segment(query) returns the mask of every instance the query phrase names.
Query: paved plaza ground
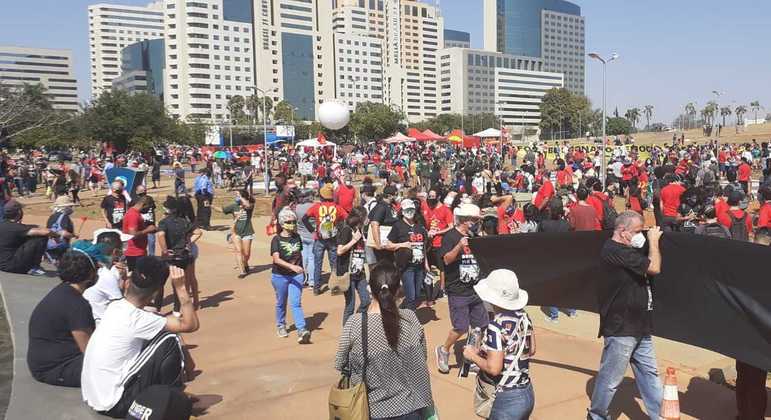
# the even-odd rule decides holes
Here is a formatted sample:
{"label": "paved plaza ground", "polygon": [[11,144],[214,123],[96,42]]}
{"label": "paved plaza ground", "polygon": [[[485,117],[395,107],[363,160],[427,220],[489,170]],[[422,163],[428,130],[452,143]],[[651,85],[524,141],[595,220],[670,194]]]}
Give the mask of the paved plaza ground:
{"label": "paved plaza ground", "polygon": [[[253,273],[244,279],[238,279],[234,258],[225,242],[225,232],[206,232],[200,243],[201,254],[196,267],[201,286],[200,331],[184,336],[197,365],[197,377],[188,385],[188,391],[200,397],[196,407],[196,417],[211,419],[327,419],[327,397],[329,388],[337,376],[333,363],[342,321],[343,297],[326,294],[314,296],[307,289],[303,296],[303,306],[308,324],[313,331],[312,345],[298,345],[294,335],[286,339],[276,337],[274,326],[274,293],[270,283],[269,241],[261,231],[267,219],[255,217],[254,224],[258,234],[253,247]],[[561,317],[559,324],[546,323],[539,307],[528,307],[536,326],[538,352],[530,368],[537,398],[533,419],[582,419],[588,403],[602,348],[601,340],[596,338],[598,318],[595,314],[581,312],[578,318]],[[710,419],[731,419],[735,415],[733,391],[707,380],[710,369],[732,366],[733,361],[719,354],[666,340],[656,339],[656,347],[660,368],[671,366],[678,368],[678,380],[683,418]],[[438,374],[435,367],[433,351],[428,351],[433,393],[442,420],[475,419],[472,408],[473,376],[459,379],[455,368],[449,375]],[[612,405],[613,418],[632,419],[646,418],[629,370]],[[449,323],[447,304],[444,298],[433,309],[420,309],[419,313],[431,349],[445,339]],[[88,221],[83,236],[88,238],[92,230],[101,227],[99,223]],[[32,215],[27,222],[42,223],[42,216]],[[224,225],[228,220],[215,220],[215,225]]]}

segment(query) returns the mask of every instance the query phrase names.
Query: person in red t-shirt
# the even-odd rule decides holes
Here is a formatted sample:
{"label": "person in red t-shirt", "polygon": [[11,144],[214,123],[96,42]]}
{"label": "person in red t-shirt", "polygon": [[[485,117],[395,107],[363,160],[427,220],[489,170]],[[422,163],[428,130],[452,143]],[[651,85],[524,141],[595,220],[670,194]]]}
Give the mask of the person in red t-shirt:
{"label": "person in red t-shirt", "polygon": [[358,192],[354,186],[352,176],[349,174],[338,181],[338,186],[334,194],[334,201],[349,213],[354,208],[354,204],[358,201]]}
{"label": "person in red t-shirt", "polygon": [[729,185],[724,188],[719,188],[719,196],[715,200],[714,204],[716,215],[717,216],[727,212],[730,206],[728,205],[726,200],[728,194],[732,188]]}
{"label": "person in red t-shirt", "polygon": [[761,205],[759,211],[759,215],[757,225],[758,228],[767,228],[771,229],[771,187],[767,186],[759,188],[758,194],[758,198]]}
{"label": "person in red t-shirt", "polygon": [[679,223],[682,221],[678,211],[681,201],[681,196],[686,190],[680,183],[668,175],[669,184],[662,188],[660,194],[660,206],[663,215],[662,222],[662,231],[674,231],[678,230]]}
{"label": "person in red t-shirt", "polygon": [[745,157],[742,157],[741,161],[742,161],[737,170],[737,179],[743,190],[745,195],[749,194],[749,184],[751,177],[752,168]]}
{"label": "person in red t-shirt", "polygon": [[550,175],[549,171],[544,171],[543,176],[543,183],[535,196],[533,200],[533,204],[540,210],[544,208],[549,201],[555,194],[555,189],[550,179]]}
{"label": "person in red t-shirt", "polygon": [[147,255],[147,246],[148,240],[147,235],[157,231],[156,225],[152,224],[148,225],[141,215],[150,208],[150,198],[147,196],[140,196],[128,210],[123,219],[122,229],[124,233],[133,235],[133,238],[128,241],[126,250],[124,253],[129,271],[133,270],[138,258]]}
{"label": "person in red t-shirt", "polygon": [[[749,214],[740,208],[739,205],[743,198],[742,192],[737,190],[733,190],[728,195],[727,203],[729,207],[728,211],[718,215],[718,222],[727,228],[730,229],[734,219],[745,219],[746,227],[748,234],[752,232],[752,219]],[[735,239],[742,239],[740,238],[732,238]]]}
{"label": "person in red t-shirt", "polygon": [[[309,231],[314,232],[314,239],[315,239],[313,251],[314,257],[314,277],[317,281],[314,286],[314,295],[321,295],[321,282],[317,279],[321,279],[321,272],[323,261],[324,252],[327,252],[329,262],[332,270],[336,270],[337,256],[337,244],[336,240],[338,229],[338,225],[347,218],[348,214],[346,210],[333,202],[334,194],[331,184],[328,184],[321,188],[319,193],[321,200],[310,207],[302,218],[302,222]],[[316,222],[315,228],[310,220],[312,217]]]}
{"label": "person in red t-shirt", "polygon": [[503,201],[497,205],[498,227],[498,234],[502,235],[505,234],[518,233],[520,224],[525,222],[524,212],[518,206],[516,201],[510,195],[505,197]]}
{"label": "person in red t-shirt", "polygon": [[[442,288],[445,280],[443,260],[439,252],[441,246],[443,235],[454,228],[454,219],[452,211],[445,205],[439,201],[437,191],[430,190],[425,201],[421,203],[421,208],[426,230],[431,241],[430,248],[428,255],[428,264],[438,268],[440,273],[440,284]],[[433,304],[433,301],[428,301],[429,305]]]}
{"label": "person in red t-shirt", "polygon": [[602,191],[602,182],[598,180],[591,185],[593,190],[587,199],[587,204],[591,205],[594,208],[598,218],[602,222],[604,219],[604,207],[603,209],[604,202],[610,198]]}
{"label": "person in red t-shirt", "polygon": [[597,231],[601,230],[601,221],[598,217],[595,208],[590,204],[587,201],[590,196],[589,190],[585,186],[580,186],[577,190],[576,195],[578,202],[571,210],[568,216],[568,221],[575,231]]}

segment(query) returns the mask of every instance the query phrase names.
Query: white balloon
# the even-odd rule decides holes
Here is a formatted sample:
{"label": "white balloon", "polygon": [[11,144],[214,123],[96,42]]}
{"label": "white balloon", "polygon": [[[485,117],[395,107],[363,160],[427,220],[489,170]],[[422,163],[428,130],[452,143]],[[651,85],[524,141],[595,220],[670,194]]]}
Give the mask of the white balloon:
{"label": "white balloon", "polygon": [[338,130],[346,126],[350,119],[350,114],[348,108],[344,105],[337,102],[327,101],[322,104],[319,108],[319,122],[325,127],[332,130]]}

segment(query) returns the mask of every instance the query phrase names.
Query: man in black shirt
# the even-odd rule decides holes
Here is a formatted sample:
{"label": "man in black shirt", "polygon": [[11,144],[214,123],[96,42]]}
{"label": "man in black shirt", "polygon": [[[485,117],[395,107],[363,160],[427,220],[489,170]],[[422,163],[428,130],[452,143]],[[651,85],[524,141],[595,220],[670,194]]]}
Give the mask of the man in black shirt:
{"label": "man in black shirt", "polygon": [[[396,199],[397,191],[396,187],[389,185],[384,187],[382,195],[375,206],[371,211],[368,216],[370,222],[369,229],[372,237],[368,239],[368,244],[372,249],[378,262],[385,260],[393,260],[393,253],[384,248],[384,242],[386,242],[388,232],[398,219],[398,215],[394,207],[394,203]],[[382,237],[383,233],[387,236]],[[385,229],[381,228],[388,227]]]}
{"label": "man in black shirt", "polygon": [[58,233],[46,228],[39,228],[33,225],[22,224],[23,212],[23,206],[18,201],[11,199],[5,203],[3,210],[4,220],[0,222],[0,270],[11,273],[41,275],[46,274],[39,267],[47,246],[48,238],[57,237],[62,240],[74,237],[71,233],[65,230]]}
{"label": "man in black shirt", "polygon": [[102,199],[101,206],[103,213],[103,219],[107,228],[117,229],[122,230],[123,223],[122,222],[127,209],[126,199],[123,194],[123,183],[120,181],[114,181],[111,186],[111,193]]}
{"label": "man in black shirt", "polygon": [[604,348],[588,414],[589,420],[604,420],[609,418],[608,409],[618,386],[623,379],[627,366],[631,364],[639,391],[650,419],[658,419],[662,400],[662,386],[658,376],[656,359],[651,336],[653,332],[652,311],[654,306],[652,285],[649,277],[659,274],[661,267],[661,256],[659,245],[661,230],[657,227],[650,228],[647,233],[649,247],[647,257],[642,250],[646,241],[642,232],[644,224],[642,216],[632,211],[625,211],[617,217],[613,236],[604,245],[601,254],[604,269],[612,280],[605,288],[599,291],[600,317],[600,336],[604,337]]}
{"label": "man in black shirt", "polygon": [[84,353],[91,335],[95,328],[95,324],[89,302],[82,296],[84,291],[95,283],[97,278],[97,261],[85,251],[70,250],[61,258],[58,269],[62,283],[55,287],[40,301],[31,314],[29,325],[29,343],[27,355],[27,363],[33,378],[47,384],[70,387],[80,387],[80,382]]}
{"label": "man in black shirt", "polygon": [[468,330],[470,326],[476,328],[485,328],[489,322],[487,312],[482,301],[473,289],[479,278],[479,266],[468,244],[468,238],[478,234],[479,230],[480,210],[475,204],[463,204],[457,208],[455,226],[443,236],[441,248],[439,254],[443,256],[443,260],[445,272],[445,284],[452,327],[444,344],[436,348],[437,368],[442,373],[449,373],[449,360],[450,350],[454,345]]}

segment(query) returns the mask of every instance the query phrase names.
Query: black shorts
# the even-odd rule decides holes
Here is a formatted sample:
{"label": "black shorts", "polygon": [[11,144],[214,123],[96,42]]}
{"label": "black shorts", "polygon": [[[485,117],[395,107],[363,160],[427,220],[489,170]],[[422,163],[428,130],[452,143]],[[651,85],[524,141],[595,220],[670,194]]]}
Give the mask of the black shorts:
{"label": "black shorts", "polygon": [[440,254],[440,248],[431,248],[428,253],[428,260],[429,266],[433,266],[437,267],[440,271],[444,271],[443,270],[444,265],[442,256]]}

